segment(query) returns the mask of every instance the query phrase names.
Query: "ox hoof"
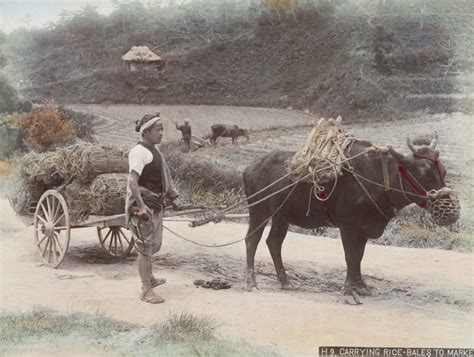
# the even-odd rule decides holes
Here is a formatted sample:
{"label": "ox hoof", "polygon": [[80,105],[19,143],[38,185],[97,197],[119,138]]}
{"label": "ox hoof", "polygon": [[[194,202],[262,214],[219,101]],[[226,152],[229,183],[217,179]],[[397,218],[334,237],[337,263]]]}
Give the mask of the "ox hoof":
{"label": "ox hoof", "polygon": [[296,290],[296,288],[293,284],[289,282],[284,282],[286,283],[281,283],[281,289],[284,290]]}
{"label": "ox hoof", "polygon": [[360,280],[353,285],[353,289],[355,289],[358,294],[362,296],[371,296],[373,287],[369,286],[365,281],[361,280]]}
{"label": "ox hoof", "polygon": [[255,285],[251,285],[253,286],[247,286],[245,290],[249,292],[255,292],[259,290],[257,286]]}
{"label": "ox hoof", "polygon": [[359,305],[363,304],[363,303],[358,294],[355,290],[353,290],[344,294],[344,301],[346,304],[353,305]]}

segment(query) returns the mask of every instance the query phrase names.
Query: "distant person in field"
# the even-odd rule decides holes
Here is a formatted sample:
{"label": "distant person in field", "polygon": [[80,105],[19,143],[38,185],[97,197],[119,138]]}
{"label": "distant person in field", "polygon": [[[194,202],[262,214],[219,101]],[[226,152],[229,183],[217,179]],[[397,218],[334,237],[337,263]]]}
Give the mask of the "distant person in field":
{"label": "distant person in field", "polygon": [[170,200],[174,210],[181,210],[181,204],[178,199],[179,194],[175,188],[169,169],[161,153],[156,146],[162,141],[163,133],[163,125],[159,113],[155,115],[146,115],[140,120],[136,122],[135,130],[140,133],[140,142],[129,152],[129,176],[125,212],[126,224],[130,230],[135,241],[135,247],[138,252],[138,269],[142,284],[140,299],[148,303],[157,304],[164,302],[163,298],[154,293],[153,288],[165,283],[165,279],[156,278],[152,271],[152,255],[160,250],[162,242],[163,226],[163,212],[166,205],[166,200]]}
{"label": "distant person in field", "polygon": [[190,150],[191,146],[191,142],[192,130],[191,128],[189,119],[184,119],[184,125],[178,125],[176,122],[176,129],[181,131],[185,149],[186,153]]}

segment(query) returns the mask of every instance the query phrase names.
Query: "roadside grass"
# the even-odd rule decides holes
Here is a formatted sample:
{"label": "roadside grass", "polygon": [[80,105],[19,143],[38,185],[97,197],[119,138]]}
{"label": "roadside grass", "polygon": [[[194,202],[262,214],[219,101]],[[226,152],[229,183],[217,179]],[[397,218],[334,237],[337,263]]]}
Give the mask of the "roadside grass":
{"label": "roadside grass", "polygon": [[370,241],[375,244],[400,246],[403,247],[426,248],[435,248],[465,252],[472,252],[474,245],[474,228],[471,222],[461,219],[453,225],[447,226],[438,226],[432,221],[427,212],[413,205],[407,207],[400,211],[396,217],[390,221],[382,237],[376,240]]}
{"label": "roadside grass", "polygon": [[276,356],[275,352],[240,341],[224,340],[213,335],[217,326],[215,321],[203,316],[197,316],[189,312],[172,313],[166,321],[145,327],[105,317],[98,314],[94,315],[82,313],[61,314],[52,310],[36,307],[29,311],[20,312],[4,311],[0,312],[0,354],[15,354],[16,350],[27,347],[29,352],[34,354],[34,349],[39,343],[43,345],[48,343],[57,348],[63,345],[65,351],[73,343],[87,343],[84,347],[96,351],[102,351],[106,355],[149,356],[203,356]]}

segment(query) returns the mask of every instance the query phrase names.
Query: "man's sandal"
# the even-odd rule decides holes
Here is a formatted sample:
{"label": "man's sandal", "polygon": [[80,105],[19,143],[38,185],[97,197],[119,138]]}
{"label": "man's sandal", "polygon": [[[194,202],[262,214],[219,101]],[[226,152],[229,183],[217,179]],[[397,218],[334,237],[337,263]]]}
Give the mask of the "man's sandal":
{"label": "man's sandal", "polygon": [[151,281],[151,287],[153,288],[166,283],[166,279],[162,278],[152,278]]}
{"label": "man's sandal", "polygon": [[157,295],[149,296],[146,295],[150,292],[151,288],[141,293],[140,300],[152,304],[159,304],[164,302],[165,300],[161,297]]}

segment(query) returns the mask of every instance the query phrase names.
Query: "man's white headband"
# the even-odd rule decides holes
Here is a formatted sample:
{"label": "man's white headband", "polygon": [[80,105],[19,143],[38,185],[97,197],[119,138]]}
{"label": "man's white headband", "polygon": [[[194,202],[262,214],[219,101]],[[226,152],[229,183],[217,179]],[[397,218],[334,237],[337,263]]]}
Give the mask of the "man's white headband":
{"label": "man's white headband", "polygon": [[144,131],[145,130],[151,127],[156,123],[161,121],[161,118],[159,117],[154,117],[147,122],[141,126],[139,132],[139,133],[141,137]]}

